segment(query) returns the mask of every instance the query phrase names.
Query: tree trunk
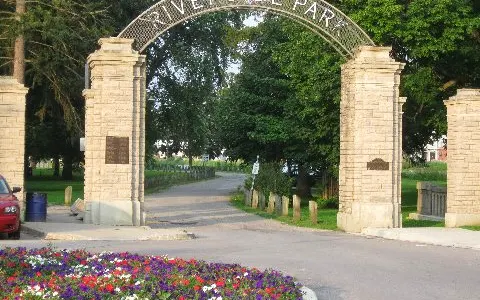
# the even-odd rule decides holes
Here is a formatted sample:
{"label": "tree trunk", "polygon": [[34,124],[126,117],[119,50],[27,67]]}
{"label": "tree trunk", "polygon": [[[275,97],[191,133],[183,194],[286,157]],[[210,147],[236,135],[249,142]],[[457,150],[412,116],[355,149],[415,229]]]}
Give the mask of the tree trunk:
{"label": "tree trunk", "polygon": [[308,199],[312,197],[311,190],[311,188],[307,171],[304,165],[299,165],[298,167],[298,171],[296,189],[296,194],[303,199]]}
{"label": "tree trunk", "polygon": [[[24,84],[25,82],[25,62],[24,39],[23,35],[19,35],[15,40],[14,53],[13,73],[13,77],[16,78],[19,83]],[[16,8],[17,18],[19,19],[21,15],[25,13],[25,0],[16,0]]]}
{"label": "tree trunk", "polygon": [[188,156],[189,160],[189,167],[191,168],[193,164],[193,157],[190,153]]}
{"label": "tree trunk", "polygon": [[53,163],[54,171],[53,176],[58,177],[60,174],[60,165],[58,156],[57,156],[53,159]]}
{"label": "tree trunk", "polygon": [[67,180],[71,180],[73,179],[72,164],[72,159],[71,155],[68,154],[63,156],[63,162],[62,179]]}

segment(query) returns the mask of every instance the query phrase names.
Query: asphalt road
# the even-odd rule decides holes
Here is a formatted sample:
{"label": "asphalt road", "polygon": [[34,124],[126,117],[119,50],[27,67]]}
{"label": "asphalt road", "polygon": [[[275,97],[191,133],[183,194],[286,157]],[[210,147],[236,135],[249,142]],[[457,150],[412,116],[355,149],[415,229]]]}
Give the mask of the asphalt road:
{"label": "asphalt road", "polygon": [[160,228],[183,228],[198,235],[198,239],[183,241],[144,241],[126,242],[44,241],[24,234],[21,241],[0,240],[0,246],[15,246],[38,247],[49,245],[60,248],[82,248],[96,252],[105,251],[129,251],[144,254],[163,254],[186,258],[194,258],[227,263],[237,263],[262,269],[271,268],[279,270],[295,277],[302,283],[313,289],[320,299],[359,299],[363,300],[406,299],[480,299],[480,251],[433,246],[371,238],[337,232],[308,230],[289,227],[273,221],[242,213],[228,204],[228,193],[242,183],[242,176],[225,174],[220,178],[213,180],[176,187],[164,192],[146,197],[150,226]]}

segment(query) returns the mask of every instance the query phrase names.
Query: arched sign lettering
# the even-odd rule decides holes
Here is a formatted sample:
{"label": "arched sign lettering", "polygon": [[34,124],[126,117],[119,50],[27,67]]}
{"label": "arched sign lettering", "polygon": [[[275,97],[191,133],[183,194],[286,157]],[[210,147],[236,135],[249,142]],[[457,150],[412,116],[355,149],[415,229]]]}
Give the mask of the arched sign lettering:
{"label": "arched sign lettering", "polygon": [[251,9],[267,11],[287,17],[306,26],[321,36],[334,47],[341,54],[346,57],[352,56],[356,48],[362,45],[375,45],[372,41],[360,27],[335,7],[324,1],[298,0],[162,0],[152,6],[133,21],[120,33],[118,37],[134,39],[134,49],[141,52],[159,36],[170,28],[191,18],[208,12],[235,9]]}

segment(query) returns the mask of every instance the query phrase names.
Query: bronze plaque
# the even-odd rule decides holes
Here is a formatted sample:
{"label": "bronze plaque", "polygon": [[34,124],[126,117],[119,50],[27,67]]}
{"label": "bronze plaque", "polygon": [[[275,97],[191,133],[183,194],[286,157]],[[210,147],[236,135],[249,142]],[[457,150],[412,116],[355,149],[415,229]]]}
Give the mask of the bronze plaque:
{"label": "bronze plaque", "polygon": [[129,137],[123,137],[107,136],[106,139],[105,162],[105,164],[129,164]]}
{"label": "bronze plaque", "polygon": [[367,161],[367,170],[389,170],[389,162],[384,161],[383,159],[377,158],[368,163]]}

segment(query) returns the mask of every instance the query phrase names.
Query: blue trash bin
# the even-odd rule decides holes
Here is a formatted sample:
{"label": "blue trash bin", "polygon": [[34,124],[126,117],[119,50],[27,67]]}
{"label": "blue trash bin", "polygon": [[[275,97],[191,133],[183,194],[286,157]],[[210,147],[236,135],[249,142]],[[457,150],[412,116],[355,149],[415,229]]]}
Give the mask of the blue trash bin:
{"label": "blue trash bin", "polygon": [[25,222],[46,222],[47,208],[47,194],[43,193],[26,193],[26,209]]}

